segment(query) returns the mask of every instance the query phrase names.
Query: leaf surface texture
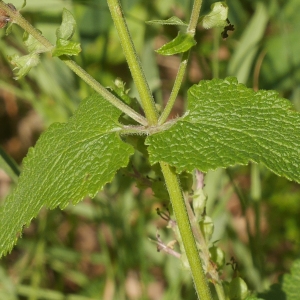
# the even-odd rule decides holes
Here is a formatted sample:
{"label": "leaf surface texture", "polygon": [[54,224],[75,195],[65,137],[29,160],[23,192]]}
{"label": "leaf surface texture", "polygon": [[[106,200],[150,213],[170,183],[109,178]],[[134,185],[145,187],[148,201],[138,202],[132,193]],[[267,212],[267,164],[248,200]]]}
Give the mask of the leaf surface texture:
{"label": "leaf surface texture", "polygon": [[294,111],[288,101],[279,97],[277,92],[263,90],[256,92],[238,83],[235,78],[229,77],[224,80],[216,79],[209,81],[204,80],[190,88],[188,92],[188,106],[187,113],[176,122],[167,130],[149,136],[146,141],[149,147],[150,160],[152,164],[161,161],[176,167],[178,172],[185,170],[190,171],[196,168],[205,172],[211,169],[232,166],[238,164],[246,164],[250,161],[262,163],[272,171],[279,175],[295,181],[300,182],[300,114]]}
{"label": "leaf surface texture", "polygon": [[75,204],[87,196],[94,197],[99,190],[108,182],[112,180],[117,170],[127,165],[130,156],[133,152],[133,148],[121,140],[118,132],[121,128],[118,119],[121,112],[100,96],[95,94],[82,101],[74,115],[67,123],[63,124],[58,123],[51,125],[47,131],[42,134],[35,147],[30,149],[27,156],[23,162],[23,171],[19,179],[18,186],[6,200],[0,210],[0,256],[11,250],[24,225],[29,223],[36,216],[43,206],[53,209],[58,206],[64,208],[71,201]]}

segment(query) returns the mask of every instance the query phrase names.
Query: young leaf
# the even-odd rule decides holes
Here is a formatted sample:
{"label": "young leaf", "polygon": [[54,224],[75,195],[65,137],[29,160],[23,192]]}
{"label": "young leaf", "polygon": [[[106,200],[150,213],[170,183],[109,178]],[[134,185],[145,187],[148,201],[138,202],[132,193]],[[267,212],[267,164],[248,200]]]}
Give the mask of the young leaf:
{"label": "young leaf", "polygon": [[25,31],[23,35],[23,41],[25,45],[30,53],[40,53],[48,51],[48,49],[34,38],[34,37],[27,32]]}
{"label": "young leaf", "polygon": [[163,25],[171,25],[184,26],[188,26],[188,24],[182,21],[182,20],[175,16],[172,16],[172,17],[166,20],[154,20],[146,21],[146,23],[152,25],[156,24]]}
{"label": "young leaf", "polygon": [[20,56],[16,54],[8,57],[11,63],[11,64],[15,66],[14,71],[17,70],[15,74],[16,76],[13,78],[17,80],[27,75],[31,68],[39,64],[39,55],[35,53],[30,53],[30,54],[23,56],[20,57]]}
{"label": "young leaf", "polygon": [[53,49],[52,54],[53,57],[64,55],[70,55],[68,56],[77,55],[81,52],[81,47],[79,43],[62,39],[57,39],[56,43],[56,47]]}
{"label": "young leaf", "polygon": [[176,167],[178,172],[185,170],[191,171],[196,168],[204,172],[221,167],[226,167],[238,164],[246,164],[250,161],[263,164],[276,174],[295,181],[300,182],[300,114],[292,109],[291,104],[286,100],[279,97],[276,91],[262,91],[256,92],[238,83],[235,78],[230,77],[223,80],[219,79],[208,81],[203,80],[197,85],[192,86],[188,92],[188,109],[186,115],[179,119],[167,130],[148,136],[147,141],[151,164],[163,161]]}
{"label": "young leaf", "polygon": [[92,198],[106,183],[111,181],[118,169],[127,165],[129,158],[133,153],[133,147],[123,142],[119,136],[120,125],[118,121],[121,112],[100,96],[95,94],[83,101],[74,115],[66,124],[53,124],[40,138],[35,147],[31,148],[23,164],[23,171],[19,179],[17,187],[0,208],[0,257],[12,249],[24,225],[29,223],[38,213],[43,206],[53,209],[58,206],[64,207],[71,201],[75,204],[88,195]]}
{"label": "young leaf", "polygon": [[59,39],[70,40],[72,37],[75,31],[76,26],[76,22],[72,14],[68,10],[64,8],[63,11],[62,19],[62,23],[58,29],[57,28],[56,35],[57,39]]}
{"label": "young leaf", "polygon": [[27,75],[31,68],[34,67],[39,64],[40,60],[39,59],[39,55],[40,53],[48,51],[48,49],[34,38],[33,36],[26,32],[24,32],[23,36],[23,40],[25,45],[30,53],[28,55],[20,56],[16,54],[9,57],[8,57],[11,63],[11,64],[17,66],[13,69],[18,71],[14,73],[17,76],[13,77],[18,80],[19,79]]}
{"label": "young leaf", "polygon": [[195,45],[196,45],[196,41],[194,39],[191,35],[179,32],[176,38],[164,45],[160,48],[156,50],[156,52],[162,55],[172,55],[185,52]]}
{"label": "young leaf", "polygon": [[207,15],[201,18],[201,22],[202,26],[206,29],[217,27],[224,27],[228,24],[227,20],[228,14],[228,7],[226,3],[224,2],[217,2],[211,5],[211,12]]}
{"label": "young leaf", "polygon": [[113,87],[109,87],[109,89],[111,89],[114,94],[115,94],[127,104],[130,105],[133,101],[133,99],[129,97],[128,92],[129,94],[130,89],[126,89],[125,85],[127,84],[124,82],[119,78],[116,78],[114,82]]}

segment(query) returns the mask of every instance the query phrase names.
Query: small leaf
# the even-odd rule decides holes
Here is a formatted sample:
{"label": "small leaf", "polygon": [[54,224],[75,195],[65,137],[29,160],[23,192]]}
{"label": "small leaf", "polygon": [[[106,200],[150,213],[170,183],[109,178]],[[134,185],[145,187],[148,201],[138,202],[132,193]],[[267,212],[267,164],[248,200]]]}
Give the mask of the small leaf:
{"label": "small leaf", "polygon": [[27,156],[23,162],[23,169],[16,188],[0,208],[0,257],[11,250],[21,232],[24,225],[29,223],[36,216],[43,206],[53,209],[58,206],[65,207],[71,201],[75,204],[88,195],[93,198],[98,191],[102,189],[104,185],[112,180],[117,170],[128,165],[129,156],[133,154],[133,147],[123,142],[118,133],[122,126],[117,122],[121,112],[99,95],[94,94],[81,102],[79,107],[72,118],[65,124],[52,124],[47,131],[42,134],[35,147],[30,149]]}
{"label": "small leaf", "polygon": [[227,20],[228,16],[228,7],[226,3],[224,2],[217,2],[211,5],[211,12],[200,19],[202,26],[206,29],[217,27],[224,27],[228,24]]}
{"label": "small leaf", "polygon": [[182,21],[182,20],[175,16],[172,16],[172,17],[166,20],[154,20],[146,21],[146,23],[152,25],[156,24],[163,25],[171,25],[184,26],[188,26],[188,24]]}
{"label": "small leaf", "polygon": [[48,49],[38,41],[31,35],[27,32],[25,31],[23,35],[23,41],[29,52],[40,53],[48,51]]}
{"label": "small leaf", "polygon": [[14,71],[16,70],[14,79],[18,80],[28,74],[32,67],[36,66],[39,62],[39,55],[34,53],[30,53],[30,54],[23,56],[20,57],[20,56],[16,54],[8,57],[11,63],[11,64],[15,66]]}
{"label": "small leaf", "polygon": [[54,48],[52,52],[52,56],[55,57],[63,55],[70,55],[68,56],[78,55],[81,51],[81,47],[79,43],[62,39],[57,39],[56,43],[56,47]]}
{"label": "small leaf", "polygon": [[170,42],[164,45],[156,51],[158,53],[162,55],[172,55],[185,52],[187,51],[196,44],[196,42],[192,36],[188,34],[184,34],[180,32],[179,32],[176,38],[174,39]]}
{"label": "small leaf", "polygon": [[219,79],[208,81],[203,80],[197,85],[192,86],[188,92],[188,106],[186,115],[179,119],[169,129],[152,135],[147,138],[148,149],[151,164],[162,161],[176,167],[178,173],[186,170],[190,172],[196,168],[204,172],[221,167],[226,167],[240,164],[244,165],[251,161],[263,164],[276,174],[300,183],[300,114],[292,109],[291,104],[286,100],[279,97],[277,92],[263,90],[256,92],[238,83],[235,78],[230,77],[223,80]]}
{"label": "small leaf", "polygon": [[76,26],[76,22],[71,12],[64,8],[63,11],[62,19],[62,23],[58,29],[57,28],[56,35],[57,39],[59,39],[70,40],[72,37],[75,31]]}
{"label": "small leaf", "polygon": [[116,78],[112,87],[109,87],[114,94],[124,102],[129,105],[131,105],[134,99],[130,98],[128,94],[130,90],[125,88],[126,83],[124,82],[119,78]]}

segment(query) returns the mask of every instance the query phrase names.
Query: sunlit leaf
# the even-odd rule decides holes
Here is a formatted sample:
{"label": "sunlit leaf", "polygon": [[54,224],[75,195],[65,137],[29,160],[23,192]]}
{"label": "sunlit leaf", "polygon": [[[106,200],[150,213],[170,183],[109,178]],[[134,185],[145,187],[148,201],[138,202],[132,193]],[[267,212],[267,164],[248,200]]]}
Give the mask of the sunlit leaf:
{"label": "sunlit leaf", "polygon": [[176,167],[178,172],[185,170],[190,171],[196,168],[205,172],[212,169],[240,164],[244,165],[251,161],[263,164],[276,174],[295,181],[300,182],[300,114],[292,109],[290,102],[279,97],[277,92],[263,90],[256,92],[238,83],[235,78],[229,77],[224,80],[216,79],[209,81],[204,80],[190,88],[188,94],[188,104],[187,113],[170,127],[164,131],[148,136],[147,141],[151,164],[161,161],[168,163]]}
{"label": "sunlit leaf", "polygon": [[62,39],[58,39],[56,43],[56,47],[54,48],[52,52],[52,56],[53,56],[70,55],[68,56],[78,55],[81,51],[81,47],[79,43]]}

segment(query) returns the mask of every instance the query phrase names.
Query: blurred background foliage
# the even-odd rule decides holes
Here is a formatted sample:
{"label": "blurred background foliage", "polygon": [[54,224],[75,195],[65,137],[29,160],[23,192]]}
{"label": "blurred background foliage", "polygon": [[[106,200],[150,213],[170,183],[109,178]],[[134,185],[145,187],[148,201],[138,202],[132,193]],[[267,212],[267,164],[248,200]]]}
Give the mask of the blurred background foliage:
{"label": "blurred background foliage", "polygon": [[[113,182],[93,200],[87,199],[76,206],[69,206],[64,210],[42,211],[36,220],[27,228],[11,254],[0,260],[0,300],[23,299],[66,299],[71,300],[122,299],[196,299],[189,274],[181,266],[180,260],[156,251],[156,247],[148,238],[156,239],[157,229],[162,239],[166,243],[174,239],[172,232],[166,228],[167,223],[157,215],[155,209],[168,203],[168,195],[164,192],[154,194],[149,187],[149,180],[158,187],[155,191],[162,191],[164,187],[159,172],[152,171],[138,150],[128,167],[120,171]],[[207,174],[205,179],[208,198],[207,212],[215,222],[214,240],[226,252],[226,262],[233,256],[238,263],[238,270],[251,289],[262,292],[278,281],[281,274],[288,271],[293,261],[300,256],[300,186],[272,174],[261,165],[252,165],[215,170]],[[196,36],[197,44],[193,51],[187,75],[171,117],[183,114],[187,88],[202,79],[221,78],[230,75],[238,77],[239,81],[255,89],[273,89],[293,103],[296,109],[300,110],[300,45],[299,41],[300,23],[299,16],[300,0],[228,0],[229,18],[236,30],[226,40],[222,40],[219,29],[210,30],[198,29]],[[16,53],[26,53],[22,40],[22,31],[14,25],[12,34],[5,37],[5,30],[0,30],[0,142],[3,149],[20,165],[30,146],[34,145],[41,132],[54,122],[66,122],[82,99],[92,91],[58,60],[46,55],[41,56],[42,63],[31,71],[25,79],[15,81],[7,56]],[[116,77],[125,82],[131,96],[137,97],[105,0],[27,0],[27,5],[22,11],[25,17],[54,43],[56,29],[60,23],[63,6],[72,11],[77,21],[78,28],[75,38],[81,42],[83,52],[74,59],[93,76],[105,86],[112,86]],[[179,28],[146,25],[145,21],[153,19],[165,19],[175,15],[187,21],[191,10],[192,0],[121,0],[135,44],[157,103],[163,106],[170,93],[180,59],[176,56],[164,57],[156,55],[153,50],[176,36]],[[2,202],[14,184],[13,180],[0,168],[0,196]],[[232,274],[231,269],[228,265],[223,272],[223,277],[230,281]],[[204,1],[202,13],[208,12],[213,1]],[[13,4],[19,9],[23,1],[15,0]]]}

